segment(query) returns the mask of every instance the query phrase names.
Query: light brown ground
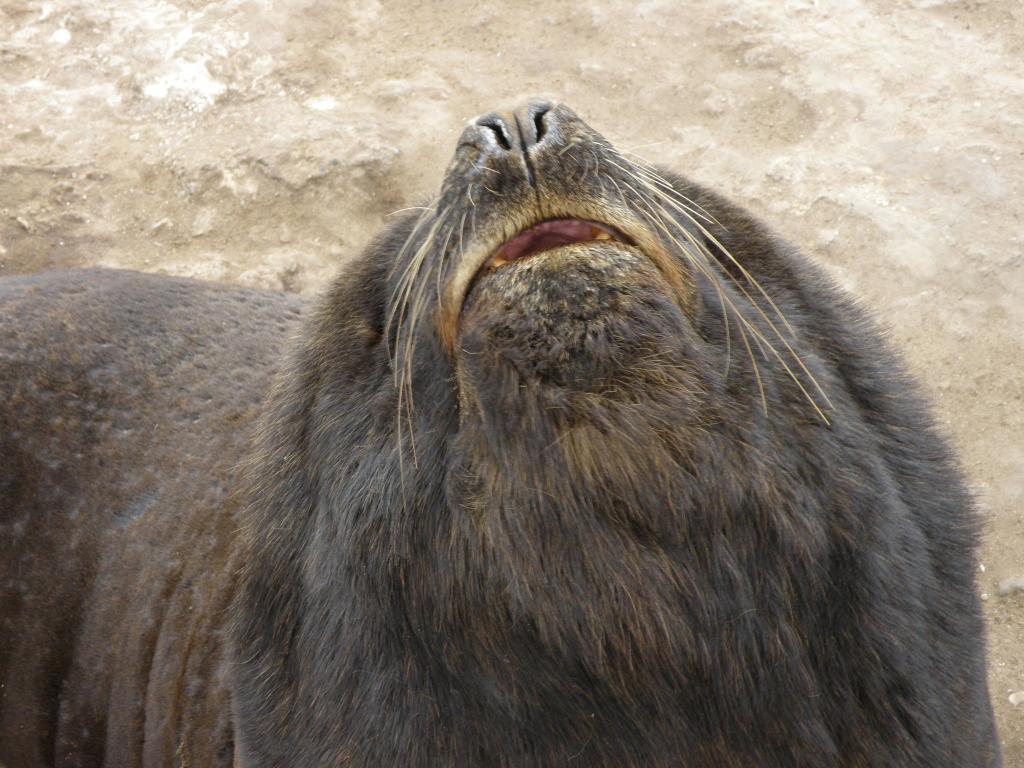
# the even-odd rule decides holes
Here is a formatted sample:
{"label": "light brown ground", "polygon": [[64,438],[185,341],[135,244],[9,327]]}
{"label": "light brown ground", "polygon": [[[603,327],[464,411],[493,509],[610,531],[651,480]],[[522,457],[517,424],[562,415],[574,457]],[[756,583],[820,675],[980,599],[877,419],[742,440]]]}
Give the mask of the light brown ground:
{"label": "light brown ground", "polygon": [[491,2],[316,2],[312,0],[117,0],[0,0],[0,275],[71,265],[103,264],[313,292],[397,210],[435,191],[461,125],[474,114],[535,94],[560,97],[617,144],[683,172],[746,204],[824,264],[883,318],[925,383],[977,489],[988,527],[979,579],[990,623],[991,686],[1009,766],[1024,766],[1024,704],[1014,707],[1007,696],[1024,688],[1024,594],[998,597],[999,583],[1024,574],[1024,106],[1024,8],[1018,0],[774,0],[693,2],[520,2],[507,8]]}

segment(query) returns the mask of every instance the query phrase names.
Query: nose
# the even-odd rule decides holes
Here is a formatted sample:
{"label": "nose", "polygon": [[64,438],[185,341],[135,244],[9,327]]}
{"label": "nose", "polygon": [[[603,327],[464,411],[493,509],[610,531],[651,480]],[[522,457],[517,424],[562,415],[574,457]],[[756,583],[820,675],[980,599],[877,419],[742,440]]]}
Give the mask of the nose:
{"label": "nose", "polygon": [[526,154],[532,151],[544,148],[558,132],[559,123],[557,113],[550,102],[533,101],[507,112],[491,112],[476,119],[473,124],[480,128],[483,141],[494,145],[487,148],[496,154],[507,153],[515,154],[520,153]]}

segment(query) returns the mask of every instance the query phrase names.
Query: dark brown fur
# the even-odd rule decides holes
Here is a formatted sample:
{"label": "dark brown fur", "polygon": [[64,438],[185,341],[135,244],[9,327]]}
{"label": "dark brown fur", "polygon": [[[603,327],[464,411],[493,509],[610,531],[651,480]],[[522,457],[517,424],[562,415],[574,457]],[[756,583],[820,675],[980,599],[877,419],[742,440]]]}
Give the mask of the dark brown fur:
{"label": "dark brown fur", "polygon": [[[983,628],[974,581],[977,522],[955,464],[898,361],[866,317],[805,260],[741,210],[683,179],[625,159],[565,107],[534,104],[514,113],[485,116],[465,130],[435,205],[395,222],[343,274],[308,317],[290,355],[282,351],[299,306],[279,296],[103,271],[21,278],[0,282],[0,527],[0,759],[10,768],[55,764],[301,766],[996,766],[1000,761],[985,681]],[[620,239],[569,247],[490,271],[483,264],[503,241],[534,222],[561,216],[606,222]],[[249,422],[279,366],[251,452]]]}
{"label": "dark brown fur", "polygon": [[223,625],[237,570],[231,544],[239,523],[235,471],[289,330],[297,326],[299,303],[293,298],[149,275],[89,269],[0,281],[0,715],[0,763],[6,766],[165,765],[174,760],[194,766],[231,765],[231,719]]}

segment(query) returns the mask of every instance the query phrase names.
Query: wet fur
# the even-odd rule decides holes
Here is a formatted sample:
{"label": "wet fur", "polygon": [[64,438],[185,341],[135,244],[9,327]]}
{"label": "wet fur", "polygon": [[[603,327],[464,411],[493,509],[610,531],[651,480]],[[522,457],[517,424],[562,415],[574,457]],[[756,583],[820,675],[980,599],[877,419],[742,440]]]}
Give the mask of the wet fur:
{"label": "wet fur", "polygon": [[[991,766],[1000,763],[986,686],[982,619],[974,583],[977,520],[954,461],[897,359],[868,317],[811,265],[742,210],[678,177],[657,173],[714,221],[697,224],[659,198],[665,231],[654,230],[643,195],[631,199],[619,185],[643,179],[613,170],[624,160],[566,111],[547,138],[594,154],[538,154],[530,174],[487,157],[486,137],[467,131],[434,210],[395,221],[321,299],[287,361],[278,357],[273,302],[252,311],[256,329],[237,378],[263,382],[269,369],[282,366],[240,475],[226,469],[223,481],[245,487],[237,525],[220,528],[199,567],[223,574],[205,584],[204,601],[239,586],[230,613],[207,607],[208,627],[231,637],[234,664],[224,672],[240,765],[453,766]],[[475,277],[461,292],[445,290],[476,242],[500,241],[538,215],[556,215],[558,206],[617,215],[660,253],[649,261],[609,245]],[[210,479],[198,466],[130,535],[166,530],[168,515],[186,513],[185,542],[213,515],[232,514],[206,500]],[[53,509],[67,509],[64,486],[42,469],[21,482],[6,476],[5,526],[41,488],[53,487]],[[95,653],[99,636],[78,630],[76,619],[60,634],[60,672]],[[196,286],[196,332],[214,328],[227,294]],[[124,333],[134,322],[117,314],[117,291],[135,296],[135,282],[89,273],[84,282],[111,281],[109,334]],[[57,703],[25,685],[5,695],[2,725],[10,724],[12,696],[34,696],[52,738]],[[32,306],[73,306],[58,277],[40,277]],[[41,388],[30,405],[7,407],[7,425],[47,417]],[[121,578],[99,576],[91,589],[112,591],[155,570],[143,562]],[[57,333],[59,313],[49,310],[30,323],[40,346]],[[32,358],[5,309],[3,339],[18,360]],[[204,454],[230,464],[243,453],[235,437]],[[140,619],[127,610],[107,617],[131,638]],[[115,560],[120,534],[103,534],[95,551]],[[172,627],[166,644],[185,655],[195,641]],[[88,520],[93,536],[114,527],[105,507]],[[200,437],[231,431],[221,421],[197,421]],[[23,646],[0,670],[7,680],[29,652]],[[19,752],[0,749],[10,768],[34,764]],[[25,286],[10,280],[0,298],[17,302]],[[62,372],[70,363],[62,354],[36,362]],[[3,370],[6,384],[26,376],[24,364]],[[183,448],[171,440],[160,463],[176,461]],[[54,450],[39,436],[16,450]],[[97,499],[111,470],[97,468]],[[91,604],[73,587],[87,624]],[[181,743],[187,717],[176,714]]]}

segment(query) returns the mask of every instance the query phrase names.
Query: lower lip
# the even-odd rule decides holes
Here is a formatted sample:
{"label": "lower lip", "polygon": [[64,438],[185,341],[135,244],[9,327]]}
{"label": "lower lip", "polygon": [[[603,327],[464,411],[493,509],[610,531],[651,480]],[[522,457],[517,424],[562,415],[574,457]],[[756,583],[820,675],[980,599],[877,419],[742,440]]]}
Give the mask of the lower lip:
{"label": "lower lip", "polygon": [[489,267],[499,267],[509,262],[527,258],[562,247],[571,245],[615,240],[613,233],[605,226],[595,222],[573,219],[562,219],[544,222],[522,232],[507,242],[488,262]]}

